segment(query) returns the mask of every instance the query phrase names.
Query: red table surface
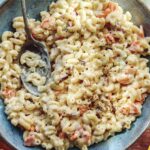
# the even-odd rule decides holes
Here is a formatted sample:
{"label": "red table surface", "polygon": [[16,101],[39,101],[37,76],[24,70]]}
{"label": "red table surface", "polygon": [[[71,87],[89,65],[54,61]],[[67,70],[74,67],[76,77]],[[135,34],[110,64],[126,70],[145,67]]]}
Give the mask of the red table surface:
{"label": "red table surface", "polygon": [[[148,150],[148,148],[150,144],[150,129],[147,129],[137,141],[129,148],[127,149],[130,150]],[[3,140],[0,140],[0,150],[14,150],[8,146]]]}

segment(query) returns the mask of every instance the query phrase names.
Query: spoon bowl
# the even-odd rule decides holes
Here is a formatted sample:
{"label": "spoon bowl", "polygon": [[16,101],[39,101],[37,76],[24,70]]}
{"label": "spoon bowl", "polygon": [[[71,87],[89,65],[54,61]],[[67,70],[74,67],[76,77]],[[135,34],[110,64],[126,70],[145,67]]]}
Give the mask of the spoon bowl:
{"label": "spoon bowl", "polygon": [[28,82],[27,81],[27,77],[30,73],[30,71],[28,67],[29,66],[27,66],[23,64],[21,64],[20,59],[22,55],[23,54],[28,51],[32,52],[39,55],[40,57],[41,55],[41,60],[47,64],[43,67],[38,67],[36,71],[37,72],[42,76],[46,77],[46,81],[45,84],[47,83],[50,76],[51,66],[50,68],[50,63],[49,59],[48,54],[43,43],[36,41],[38,42],[32,41],[27,41],[23,46],[19,56],[19,63],[23,71],[22,70],[21,79],[24,86],[30,93],[35,95],[37,96],[41,95],[40,94],[36,86],[35,87],[32,83]]}
{"label": "spoon bowl", "polygon": [[[92,150],[124,150],[136,140],[143,132],[148,126],[150,122],[150,95],[145,102],[143,106],[142,113],[142,115],[136,119],[136,121],[132,124],[132,128],[129,130],[124,131],[112,137],[111,137],[107,140],[96,144],[91,146],[89,149]],[[22,130],[20,130],[16,128],[7,120],[7,116],[4,112],[4,107],[3,100],[0,100],[0,133],[5,140],[16,149],[21,150],[44,150],[40,147],[25,147],[23,144],[22,134]],[[141,24],[147,26],[144,26],[145,32],[149,37],[150,35],[150,13],[140,4],[139,4],[137,0],[116,0],[124,9],[130,11],[134,17],[133,18],[133,19],[140,18],[144,16],[144,20]],[[19,8],[19,0],[9,0],[8,2],[3,8],[0,14],[1,25],[0,32],[1,33],[6,30],[11,30],[11,26],[10,24],[13,18],[17,16],[20,16],[20,12],[18,8]],[[48,5],[53,1],[51,0],[26,0],[29,12],[33,18],[37,17],[37,15],[40,11],[45,10],[46,10]],[[77,150],[76,148],[72,148],[69,150]],[[143,14],[143,15],[139,15],[139,14]],[[137,11],[134,10],[136,9]],[[134,13],[137,12],[139,13]],[[150,63],[149,66],[150,68]]]}
{"label": "spoon bowl", "polygon": [[36,40],[35,40],[31,34],[28,23],[26,12],[26,7],[25,0],[21,0],[22,12],[25,26],[26,36],[27,34],[27,39],[24,45],[23,45],[18,58],[19,59],[19,63],[22,69],[21,78],[23,84],[26,89],[32,94],[38,96],[40,95],[40,91],[39,93],[38,88],[31,83],[29,82],[27,82],[27,78],[30,73],[30,70],[28,66],[24,64],[21,64],[20,59],[22,55],[28,51],[39,55],[41,58],[41,60],[46,64],[42,67],[38,67],[36,68],[36,72],[40,75],[46,77],[46,81],[45,84],[47,83],[50,76],[51,69],[49,56],[45,45],[43,43]]}

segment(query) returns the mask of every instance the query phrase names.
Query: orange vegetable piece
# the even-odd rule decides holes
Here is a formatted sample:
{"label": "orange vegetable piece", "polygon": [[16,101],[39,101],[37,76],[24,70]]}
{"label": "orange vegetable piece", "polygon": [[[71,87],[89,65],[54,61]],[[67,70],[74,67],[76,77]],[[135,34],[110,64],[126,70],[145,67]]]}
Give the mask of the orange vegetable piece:
{"label": "orange vegetable piece", "polygon": [[112,2],[109,2],[106,8],[102,14],[103,15],[96,16],[100,18],[104,17],[105,18],[106,17],[112,12],[116,10],[116,4]]}
{"label": "orange vegetable piece", "polygon": [[128,115],[130,114],[130,108],[128,107],[123,107],[125,108],[122,108],[121,112],[123,113],[121,114]]}
{"label": "orange vegetable piece", "polygon": [[2,93],[4,96],[4,97],[8,98],[13,97],[16,95],[16,91],[12,89],[7,88],[3,90]]}
{"label": "orange vegetable piece", "polygon": [[136,99],[135,102],[136,103],[144,104],[142,103],[144,102],[146,97],[147,97],[147,94],[142,94],[141,99]]}
{"label": "orange vegetable piece", "polygon": [[82,105],[83,106],[79,106],[79,110],[81,115],[82,115],[88,110],[88,106]]}
{"label": "orange vegetable piece", "polygon": [[30,135],[25,139],[24,144],[26,146],[34,146],[35,139],[34,135]]}
{"label": "orange vegetable piece", "polygon": [[31,125],[30,131],[35,131],[35,125]]}
{"label": "orange vegetable piece", "polygon": [[41,27],[44,28],[49,28],[49,19],[44,19],[46,20],[43,20],[42,24],[41,22]]}
{"label": "orange vegetable piece", "polygon": [[115,40],[112,34],[106,34],[105,37],[108,44],[114,43],[115,41]]}
{"label": "orange vegetable piece", "polygon": [[59,136],[61,139],[65,139],[66,135],[64,132],[60,132],[59,135]]}
{"label": "orange vegetable piece", "polygon": [[71,141],[73,141],[77,139],[78,137],[78,133],[77,132],[73,133],[73,134],[70,138]]}

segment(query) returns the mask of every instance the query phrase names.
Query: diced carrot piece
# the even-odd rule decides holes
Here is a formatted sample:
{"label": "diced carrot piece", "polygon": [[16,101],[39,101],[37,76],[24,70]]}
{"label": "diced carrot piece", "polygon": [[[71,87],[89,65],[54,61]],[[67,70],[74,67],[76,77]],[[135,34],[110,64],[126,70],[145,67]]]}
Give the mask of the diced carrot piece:
{"label": "diced carrot piece", "polygon": [[115,11],[116,9],[116,4],[112,3],[114,2],[110,2],[108,3],[108,7],[111,11]]}
{"label": "diced carrot piece", "polygon": [[30,131],[35,131],[35,125],[31,125]]}
{"label": "diced carrot piece", "polygon": [[2,93],[6,98],[14,97],[16,95],[16,91],[12,89],[7,88],[3,90]]}
{"label": "diced carrot piece", "polygon": [[117,82],[118,82],[123,85],[127,85],[132,83],[133,79],[133,75],[124,73],[122,74],[120,74],[117,78]]}
{"label": "diced carrot piece", "polygon": [[45,29],[54,28],[55,24],[55,19],[53,17],[49,16],[48,16],[42,21],[41,26],[41,27]]}
{"label": "diced carrot piece", "polygon": [[73,141],[77,139],[78,137],[78,135],[76,131],[70,138],[71,141]]}
{"label": "diced carrot piece", "polygon": [[25,139],[24,144],[26,146],[34,146],[35,138],[33,135],[30,135]]}
{"label": "diced carrot piece", "polygon": [[55,40],[62,40],[66,37],[63,36],[55,36]]}
{"label": "diced carrot piece", "polygon": [[131,46],[135,46],[139,45],[139,41],[133,41],[131,44]]}
{"label": "diced carrot piece", "polygon": [[141,99],[136,99],[135,102],[136,103],[144,104],[142,103],[144,102],[146,97],[147,97],[147,94],[145,93],[146,94],[142,94]]}
{"label": "diced carrot piece", "polygon": [[88,110],[88,106],[82,105],[83,106],[79,106],[80,115],[82,115]]}
{"label": "diced carrot piece", "polygon": [[140,112],[137,107],[137,106],[133,104],[133,105],[126,107],[122,108],[121,112],[125,115],[139,115],[140,113]]}
{"label": "diced carrot piece", "polygon": [[107,8],[104,12],[104,16],[107,17],[107,15],[111,13],[111,9],[109,8]]}
{"label": "diced carrot piece", "polygon": [[144,38],[144,32],[142,32],[138,35],[142,38]]}
{"label": "diced carrot piece", "polygon": [[104,17],[105,18],[106,17],[112,12],[116,10],[116,5],[114,3],[110,2],[109,1],[108,5],[102,14],[97,16],[98,17],[100,18]]}
{"label": "diced carrot piece", "polygon": [[122,111],[121,109],[122,114],[127,115],[129,115],[130,112],[130,108],[128,107],[124,107],[123,109],[122,107]]}
{"label": "diced carrot piece", "polygon": [[140,113],[140,112],[136,106],[134,105],[131,107],[133,108],[133,112],[130,114],[139,115]]}
{"label": "diced carrot piece", "polygon": [[133,41],[130,46],[129,49],[131,52],[135,53],[139,53],[140,47],[140,42],[138,41]]}
{"label": "diced carrot piece", "polygon": [[105,37],[108,44],[114,43],[115,41],[115,40],[112,34],[106,34]]}
{"label": "diced carrot piece", "polygon": [[59,136],[61,139],[65,139],[66,138],[66,134],[64,132],[60,132],[59,135]]}
{"label": "diced carrot piece", "polygon": [[49,26],[49,20],[47,19],[45,20],[41,23],[41,27],[44,28],[48,28]]}

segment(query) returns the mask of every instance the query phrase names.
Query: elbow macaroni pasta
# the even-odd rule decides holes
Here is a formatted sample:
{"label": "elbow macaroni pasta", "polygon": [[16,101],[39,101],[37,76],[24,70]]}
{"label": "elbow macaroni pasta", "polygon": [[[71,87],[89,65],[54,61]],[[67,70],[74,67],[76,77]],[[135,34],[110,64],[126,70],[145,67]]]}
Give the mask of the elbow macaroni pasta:
{"label": "elbow macaroni pasta", "polygon": [[69,147],[76,146],[83,150],[87,150],[88,146],[106,139],[110,136],[125,129],[129,129],[135,118],[141,114],[142,105],[150,90],[150,78],[149,69],[147,65],[148,60],[142,57],[150,54],[150,38],[145,38],[142,27],[135,26],[131,21],[132,16],[129,12],[123,13],[122,9],[118,4],[108,0],[59,0],[50,4],[48,12],[44,11],[40,12],[41,20],[29,19],[30,28],[35,39],[43,42],[47,47],[52,67],[51,77],[47,85],[45,85],[46,79],[34,71],[37,66],[41,67],[45,65],[40,56],[28,51],[21,56],[21,63],[26,65],[31,68],[31,72],[28,76],[27,80],[37,87],[42,94],[38,97],[28,93],[21,83],[20,78],[22,70],[16,60],[21,47],[26,41],[23,18],[20,16],[13,19],[13,26],[17,32],[5,31],[2,35],[2,41],[0,44],[0,72],[1,94],[4,98],[4,102],[6,106],[5,112],[13,125],[21,127],[24,131],[23,137],[25,146],[34,146],[39,145],[48,150],[52,149],[61,150],[68,150]]}

